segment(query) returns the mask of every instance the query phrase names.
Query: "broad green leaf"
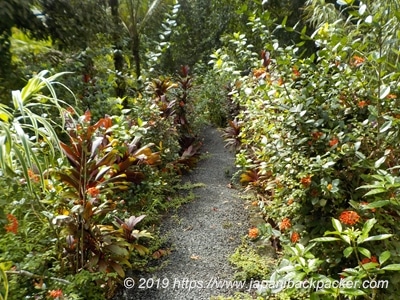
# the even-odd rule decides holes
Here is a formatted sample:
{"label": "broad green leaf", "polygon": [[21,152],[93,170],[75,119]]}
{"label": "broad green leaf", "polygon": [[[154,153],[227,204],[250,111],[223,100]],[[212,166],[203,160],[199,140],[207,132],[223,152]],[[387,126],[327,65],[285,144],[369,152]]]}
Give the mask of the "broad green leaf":
{"label": "broad green leaf", "polygon": [[358,247],[358,252],[360,252],[362,254],[366,257],[370,258],[371,256],[371,252],[367,249],[362,247]]}
{"label": "broad green leaf", "polygon": [[133,244],[132,247],[137,251],[138,251],[139,254],[143,256],[144,255],[148,253],[149,252],[148,248],[145,247],[145,246],[137,244]]}
{"label": "broad green leaf", "polygon": [[382,268],[384,270],[399,271],[400,271],[400,264],[391,264],[389,265],[388,265]]}
{"label": "broad green leaf", "polygon": [[343,253],[344,257],[348,258],[353,252],[354,248],[353,250],[353,247],[348,247],[344,249]]}
{"label": "broad green leaf", "polygon": [[386,160],[386,156],[382,156],[381,158],[376,161],[374,165],[376,167],[374,168],[379,168],[385,161]]}
{"label": "broad green leaf", "polygon": [[374,241],[387,239],[393,236],[393,234],[382,234],[380,235],[372,236],[365,239],[363,242]]}
{"label": "broad green leaf", "polygon": [[388,94],[389,96],[390,90],[390,86],[382,85],[380,88],[380,93],[379,97],[380,99],[384,99]]}
{"label": "broad green leaf", "polygon": [[342,226],[339,220],[338,220],[334,218],[332,218],[332,224],[335,229],[339,232],[342,232]]}
{"label": "broad green leaf", "polygon": [[350,237],[346,235],[342,235],[341,237],[343,241],[347,242],[346,243],[350,245],[351,243]]}
{"label": "broad green leaf", "polygon": [[372,228],[377,222],[378,221],[374,218],[367,220],[364,225],[362,231],[362,235],[368,235],[368,234]]}
{"label": "broad green leaf", "polygon": [[391,128],[392,126],[392,120],[389,120],[385,122],[382,126],[379,131],[381,133],[385,132]]}
{"label": "broad green leaf", "polygon": [[340,238],[332,237],[319,237],[321,238],[316,238],[311,240],[311,242],[327,242],[336,241],[340,240]]}
{"label": "broad green leaf", "polygon": [[[366,196],[373,195],[387,192],[387,189],[383,188],[374,188],[374,189],[368,192],[363,196]],[[389,201],[387,200],[383,200],[381,201],[377,201],[376,203],[385,201]],[[376,206],[376,207],[380,207],[385,205],[387,204],[384,204],[380,206]],[[370,205],[369,203],[368,206]],[[368,207],[371,208],[373,207]],[[373,204],[372,202],[371,204]]]}
{"label": "broad green leaf", "polygon": [[390,251],[385,251],[381,253],[379,257],[379,263],[382,265],[389,259],[391,255]]}
{"label": "broad green leaf", "polygon": [[125,277],[125,272],[121,266],[117,263],[115,262],[111,262],[110,265],[114,270],[121,278]]}
{"label": "broad green leaf", "polygon": [[113,244],[103,247],[111,254],[109,255],[116,256],[120,256],[125,257],[129,256],[129,254],[126,248],[118,246],[114,244]]}

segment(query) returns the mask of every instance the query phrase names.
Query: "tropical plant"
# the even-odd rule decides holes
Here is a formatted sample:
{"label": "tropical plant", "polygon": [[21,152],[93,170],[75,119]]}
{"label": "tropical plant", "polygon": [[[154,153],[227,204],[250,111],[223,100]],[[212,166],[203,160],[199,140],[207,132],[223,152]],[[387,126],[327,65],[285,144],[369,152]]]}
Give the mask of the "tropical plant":
{"label": "tropical plant", "polygon": [[6,271],[5,265],[4,263],[0,263],[0,284],[2,284],[2,288],[0,290],[0,299],[2,300],[6,300],[8,299],[9,285],[7,275],[5,271]]}
{"label": "tropical plant", "polygon": [[153,24],[165,9],[166,5],[173,4],[169,1],[163,0],[146,1],[134,0],[122,0],[119,4],[119,14],[123,25],[130,37],[130,47],[135,64],[136,77],[139,78],[141,75],[141,42],[142,36],[147,28]]}
{"label": "tropical plant", "polygon": [[[266,217],[273,220],[274,228],[281,231],[279,239],[283,245],[296,242],[305,245],[310,240],[323,234],[330,227],[330,220],[347,211],[357,210],[361,220],[376,219],[373,235],[380,236],[397,232],[398,209],[397,205],[398,141],[398,90],[399,70],[396,63],[399,54],[389,48],[397,43],[396,35],[399,31],[394,2],[379,6],[374,2],[340,1],[340,9],[332,5],[323,6],[323,1],[317,1],[325,10],[334,9],[338,20],[317,21],[315,33],[308,37],[306,28],[299,29],[288,26],[285,19],[273,29],[270,22],[264,20],[268,14],[251,16],[249,24],[254,32],[259,32],[265,43],[261,56],[254,52],[247,36],[239,32],[226,38],[226,46],[213,52],[212,61],[218,75],[223,74],[235,82],[230,94],[241,110],[236,119],[241,126],[237,139],[241,142],[237,155],[237,164],[243,167],[242,181],[261,195],[259,204]],[[338,245],[328,248],[316,247],[315,259],[325,258],[318,267],[320,273],[324,272],[329,276],[339,273],[341,264],[345,258],[342,249]],[[274,35],[276,29],[285,29],[291,32],[296,32],[306,40],[312,39],[318,47],[317,51],[309,57],[303,56],[304,42],[292,46],[282,45]],[[376,253],[395,252],[399,239],[394,235],[390,241],[383,241],[374,245]],[[390,292],[382,290],[378,293],[395,295],[398,273],[392,276]],[[253,67],[250,73],[244,74],[240,71],[246,64]],[[360,186],[371,190],[365,195],[370,200],[367,204]],[[399,260],[398,255],[391,255],[395,265]]]}
{"label": "tropical plant", "polygon": [[[138,184],[145,179],[144,173],[140,170],[141,166],[158,164],[159,155],[150,150],[150,144],[139,148],[139,140],[138,136],[128,143],[114,137],[112,119],[108,117],[103,118],[93,125],[90,124],[90,113],[88,110],[76,123],[70,116],[66,124],[70,140],[69,145],[61,142],[61,148],[68,160],[70,166],[47,170],[48,174],[54,176],[55,180],[61,183],[63,188],[59,190],[57,206],[59,214],[54,215],[52,219],[53,223],[62,229],[59,240],[67,254],[65,258],[71,271],[77,274],[82,268],[94,272],[116,272],[121,278],[125,277],[124,266],[131,266],[129,260],[132,251],[136,250],[143,255],[147,249],[138,243],[139,238],[151,236],[145,230],[139,231],[135,227],[145,216],[129,216],[126,220],[122,220],[117,208],[118,204],[112,195],[118,191],[129,189],[129,183]],[[110,279],[107,286],[112,290],[114,280]]]}

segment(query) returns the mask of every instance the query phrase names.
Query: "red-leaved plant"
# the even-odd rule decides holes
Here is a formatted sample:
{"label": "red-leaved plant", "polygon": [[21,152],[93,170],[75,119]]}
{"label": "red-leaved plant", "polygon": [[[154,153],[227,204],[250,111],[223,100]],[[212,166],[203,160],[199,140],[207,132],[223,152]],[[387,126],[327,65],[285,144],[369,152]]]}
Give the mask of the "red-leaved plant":
{"label": "red-leaved plant", "polygon": [[[117,203],[113,197],[114,193],[119,190],[125,190],[133,183],[137,184],[144,180],[145,176],[141,169],[141,165],[156,165],[159,161],[159,155],[150,149],[151,144],[139,148],[139,138],[135,137],[129,144],[113,137],[112,119],[106,116],[93,125],[89,124],[91,117],[89,111],[76,122],[69,118],[67,124],[69,136],[69,143],[61,143],[61,148],[68,160],[70,166],[55,170],[48,170],[60,183],[62,187],[62,195],[59,210],[60,214],[53,219],[53,223],[61,227],[60,242],[63,246],[64,258],[74,274],[84,269],[94,272],[117,273],[120,278],[125,277],[124,266],[130,266],[129,258],[133,249],[144,255],[148,249],[137,243],[140,237],[152,237],[144,230],[140,231],[134,228],[145,216],[131,217],[124,221],[118,216]],[[114,288],[113,279],[107,282],[109,288]]]}

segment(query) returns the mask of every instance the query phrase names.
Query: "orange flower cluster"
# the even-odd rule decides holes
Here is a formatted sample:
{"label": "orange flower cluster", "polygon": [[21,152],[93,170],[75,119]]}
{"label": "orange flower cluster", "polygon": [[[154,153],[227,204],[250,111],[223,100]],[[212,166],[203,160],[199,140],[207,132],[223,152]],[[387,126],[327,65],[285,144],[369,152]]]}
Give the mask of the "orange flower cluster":
{"label": "orange flower cluster", "polygon": [[291,222],[289,218],[284,218],[281,222],[279,226],[280,230],[283,231],[290,228],[291,226]]}
{"label": "orange flower cluster", "polygon": [[70,115],[74,115],[75,113],[74,109],[71,107],[69,107],[66,109],[67,111]]}
{"label": "orange flower cluster", "polygon": [[253,239],[255,239],[259,236],[259,232],[258,228],[251,228],[250,230],[249,228],[248,236]]}
{"label": "orange flower cluster", "polygon": [[32,182],[37,183],[40,181],[39,175],[35,174],[31,169],[28,169],[28,176],[31,180]]}
{"label": "orange flower cluster", "polygon": [[95,187],[92,187],[88,189],[87,192],[90,196],[94,198],[98,196],[100,194],[100,190],[99,189]]}
{"label": "orange flower cluster", "polygon": [[258,68],[260,69],[255,69],[252,71],[254,76],[257,78],[262,77],[260,76],[265,76],[266,72],[266,69],[264,68]]}
{"label": "orange flower cluster", "polygon": [[300,73],[297,67],[295,65],[292,69],[293,74],[295,77],[299,77],[300,75]]}
{"label": "orange flower cluster", "polygon": [[291,236],[291,242],[293,243],[297,243],[300,239],[300,234],[296,232],[293,232]]}
{"label": "orange flower cluster", "polygon": [[55,299],[58,298],[63,297],[63,293],[62,290],[58,289],[59,290],[50,290],[49,292],[49,296]]}
{"label": "orange flower cluster", "polygon": [[352,211],[344,211],[340,214],[339,218],[340,222],[346,225],[350,225],[350,226],[354,225],[359,221],[360,217],[356,212]]}
{"label": "orange flower cluster", "polygon": [[393,94],[389,94],[385,97],[388,99],[396,99],[397,97],[397,95]]}
{"label": "orange flower cluster", "polygon": [[329,142],[329,146],[332,147],[338,144],[339,140],[339,139],[335,137],[336,138],[332,138]]}
{"label": "orange flower cluster", "polygon": [[9,222],[9,224],[5,225],[5,230],[12,233],[17,234],[18,230],[18,222],[17,218],[13,215],[11,214],[7,214],[7,219]]}
{"label": "orange flower cluster", "polygon": [[323,137],[323,133],[318,131],[315,132],[314,133],[313,131],[312,136],[314,140],[318,140],[322,135]]}
{"label": "orange flower cluster", "polygon": [[91,120],[91,115],[92,117],[90,110],[86,110],[84,114],[84,121],[86,122],[90,122]]}
{"label": "orange flower cluster", "polygon": [[366,101],[359,101],[357,105],[358,107],[362,109],[363,108],[367,106],[368,106],[368,102]]}
{"label": "orange flower cluster", "polygon": [[302,178],[301,179],[300,181],[301,183],[304,187],[307,187],[311,185],[311,175],[308,175]]}
{"label": "orange flower cluster", "polygon": [[374,263],[378,263],[378,260],[376,256],[371,256],[371,258],[366,258],[362,259],[361,264],[366,264],[371,262]]}
{"label": "orange flower cluster", "polygon": [[292,197],[291,200],[290,198],[287,202],[287,205],[289,205],[293,204],[294,200]]}
{"label": "orange flower cluster", "polygon": [[350,63],[351,66],[356,67],[360,66],[361,65],[365,62],[365,59],[359,56],[355,55],[354,55],[351,60]]}

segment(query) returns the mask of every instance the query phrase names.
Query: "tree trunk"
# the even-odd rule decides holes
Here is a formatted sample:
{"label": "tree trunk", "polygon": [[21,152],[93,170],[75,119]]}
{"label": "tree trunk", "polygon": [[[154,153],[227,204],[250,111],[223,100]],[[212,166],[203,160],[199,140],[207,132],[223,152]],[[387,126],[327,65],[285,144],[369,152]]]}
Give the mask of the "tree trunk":
{"label": "tree trunk", "polygon": [[133,57],[135,61],[136,72],[136,76],[137,80],[140,76],[141,74],[141,68],[140,63],[141,65],[140,50],[140,41],[139,34],[136,32],[133,37],[132,44],[132,51]]}
{"label": "tree trunk", "polygon": [[10,75],[11,69],[11,60],[10,47],[11,27],[10,27],[6,25],[0,27],[0,79],[4,79],[8,76]]}
{"label": "tree trunk", "polygon": [[114,53],[113,58],[114,62],[114,66],[116,74],[116,89],[115,87],[116,96],[122,98],[125,96],[126,88],[126,83],[123,76],[124,60],[122,53],[122,43],[118,29],[121,27],[119,16],[119,0],[109,0],[109,4],[111,8],[111,13],[113,17],[114,26],[113,35],[113,41],[114,47],[113,45]]}

